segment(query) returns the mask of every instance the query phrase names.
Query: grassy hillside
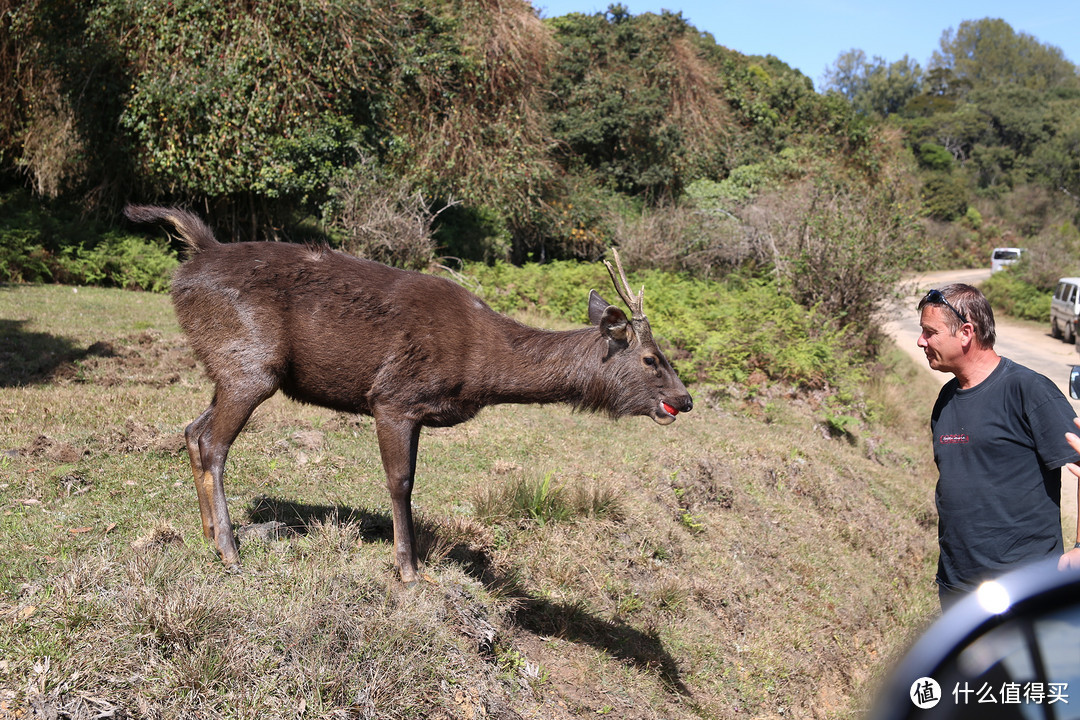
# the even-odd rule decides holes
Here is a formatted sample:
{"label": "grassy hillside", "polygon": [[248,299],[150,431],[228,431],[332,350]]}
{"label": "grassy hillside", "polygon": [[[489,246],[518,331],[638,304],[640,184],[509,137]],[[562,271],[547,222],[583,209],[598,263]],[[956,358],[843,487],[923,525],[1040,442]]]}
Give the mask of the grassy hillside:
{"label": "grassy hillside", "polygon": [[0,714],[121,711],[128,717],[657,718],[756,716],[839,717],[855,715],[870,702],[877,679],[934,609],[932,469],[924,425],[936,388],[899,356],[868,388],[878,424],[822,423],[814,395],[694,385],[695,409],[664,429],[642,418],[616,422],[560,407],[508,406],[489,409],[472,423],[423,434],[416,492],[429,583],[404,589],[392,569],[389,506],[370,419],[299,406],[277,396],[260,408],[229,456],[227,488],[234,519],[267,535],[241,535],[242,574],[227,576],[202,538],[181,430],[209,402],[210,388],[188,351],[163,295],[45,285],[0,288],[0,529]]}

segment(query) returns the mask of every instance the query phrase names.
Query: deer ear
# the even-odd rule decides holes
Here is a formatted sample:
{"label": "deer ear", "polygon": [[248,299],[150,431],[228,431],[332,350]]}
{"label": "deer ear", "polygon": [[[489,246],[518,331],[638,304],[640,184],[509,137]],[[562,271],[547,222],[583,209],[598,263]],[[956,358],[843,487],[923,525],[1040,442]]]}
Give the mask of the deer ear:
{"label": "deer ear", "polygon": [[617,350],[619,346],[624,347],[629,344],[633,331],[632,326],[624,312],[618,307],[609,304],[594,290],[590,292],[589,315],[592,324],[597,325],[602,335],[608,339],[613,351]]}
{"label": "deer ear", "polygon": [[591,290],[589,298],[588,315],[590,323],[594,325],[600,325],[602,319],[605,311],[610,305],[595,290]]}
{"label": "deer ear", "polygon": [[632,331],[631,324],[622,310],[614,306],[607,306],[598,324],[601,334],[608,339],[609,344],[613,343],[623,346],[629,344]]}

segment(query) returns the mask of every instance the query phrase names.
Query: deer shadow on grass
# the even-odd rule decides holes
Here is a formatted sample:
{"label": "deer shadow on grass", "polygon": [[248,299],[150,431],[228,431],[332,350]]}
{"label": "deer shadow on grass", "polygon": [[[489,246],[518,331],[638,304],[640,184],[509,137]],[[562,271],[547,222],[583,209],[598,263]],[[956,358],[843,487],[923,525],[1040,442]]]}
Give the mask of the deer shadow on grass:
{"label": "deer shadow on grass", "polygon": [[80,348],[70,340],[46,333],[27,331],[24,327],[28,321],[0,318],[0,388],[6,388],[51,382],[62,371],[91,356],[110,357],[115,355],[114,349],[107,343],[98,342],[85,349]]}
{"label": "deer shadow on grass", "polygon": [[[362,541],[393,541],[393,523],[389,513],[372,512],[343,505],[316,505],[299,503],[260,495],[248,504],[247,514],[254,525],[280,524],[288,527],[287,534],[306,535],[317,526],[331,524],[355,524]],[[245,528],[240,527],[241,537]]]}
{"label": "deer shadow on grass", "polygon": [[[438,527],[421,517],[415,520],[419,556],[429,563],[432,557],[448,559],[459,564],[465,573],[502,597],[512,600],[515,608],[508,619],[520,629],[539,636],[554,637],[589,645],[637,668],[656,674],[670,691],[686,696],[691,694],[681,679],[677,664],[654,631],[644,631],[621,622],[598,617],[579,604],[554,602],[541,596],[521,583],[512,571],[506,572],[497,568],[483,549],[478,549],[466,540],[441,538]],[[317,525],[338,522],[357,523],[361,540],[393,543],[393,522],[388,512],[377,512],[340,505],[308,505],[275,498],[259,497],[249,505],[248,514],[254,523],[285,523],[294,534],[305,535]]]}

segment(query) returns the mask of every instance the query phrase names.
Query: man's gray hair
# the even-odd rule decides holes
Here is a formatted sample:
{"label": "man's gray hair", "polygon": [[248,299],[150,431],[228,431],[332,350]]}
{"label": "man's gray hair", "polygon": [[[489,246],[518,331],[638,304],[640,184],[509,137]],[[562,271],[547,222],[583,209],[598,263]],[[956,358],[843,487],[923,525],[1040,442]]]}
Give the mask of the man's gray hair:
{"label": "man's gray hair", "polygon": [[[990,303],[980,290],[970,285],[959,283],[955,283],[944,286],[938,290],[953,309],[943,313],[944,321],[954,335],[962,326],[962,320],[957,314],[963,315],[966,320],[972,324],[975,330],[975,339],[980,346],[986,349],[992,349],[996,341],[996,333],[994,315]],[[927,304],[948,308],[941,303],[931,301],[928,294],[922,298],[918,306],[920,313]]]}

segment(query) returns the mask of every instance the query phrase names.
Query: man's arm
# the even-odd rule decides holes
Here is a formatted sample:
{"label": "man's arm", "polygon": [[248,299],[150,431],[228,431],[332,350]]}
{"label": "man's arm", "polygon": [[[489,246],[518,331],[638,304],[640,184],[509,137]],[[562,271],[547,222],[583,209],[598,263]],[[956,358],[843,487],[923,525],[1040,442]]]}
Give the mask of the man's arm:
{"label": "man's arm", "polygon": [[[1075,569],[1080,569],[1080,465],[1073,463],[1069,463],[1065,466],[1077,479],[1077,504],[1078,512],[1076,532],[1074,542],[1076,546],[1066,551],[1058,561],[1058,570]],[[1080,453],[1080,436],[1068,431],[1065,436],[1067,441],[1072,448]],[[1074,422],[1080,429],[1080,418],[1075,418]]]}

